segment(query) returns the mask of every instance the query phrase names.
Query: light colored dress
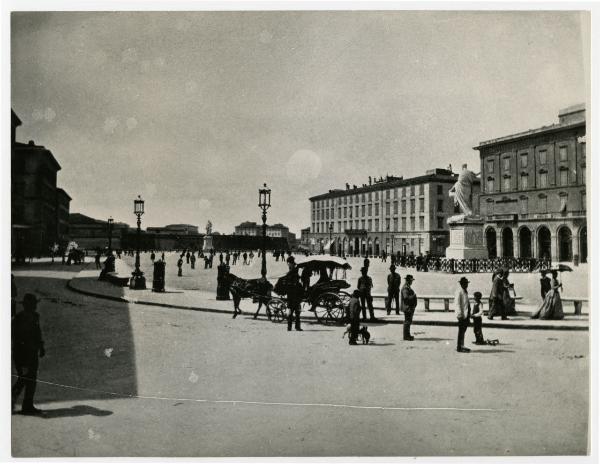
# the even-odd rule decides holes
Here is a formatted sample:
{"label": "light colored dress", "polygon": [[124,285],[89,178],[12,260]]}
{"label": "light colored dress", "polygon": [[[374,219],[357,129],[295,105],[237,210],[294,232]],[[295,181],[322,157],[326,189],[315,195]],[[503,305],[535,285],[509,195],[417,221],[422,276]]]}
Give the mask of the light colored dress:
{"label": "light colored dress", "polygon": [[556,279],[552,278],[551,285],[551,289],[546,294],[543,303],[536,313],[531,317],[535,319],[556,320],[564,319],[564,315],[562,305],[559,288],[560,284]]}

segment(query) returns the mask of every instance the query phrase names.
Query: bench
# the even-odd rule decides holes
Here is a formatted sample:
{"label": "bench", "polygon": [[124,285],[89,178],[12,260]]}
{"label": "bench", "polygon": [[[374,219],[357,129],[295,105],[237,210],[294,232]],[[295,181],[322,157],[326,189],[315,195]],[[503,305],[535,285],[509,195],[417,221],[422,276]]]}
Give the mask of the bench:
{"label": "bench", "polygon": [[561,300],[564,302],[572,301],[574,306],[574,314],[577,315],[581,315],[582,313],[582,306],[584,302],[586,303],[588,302],[588,298],[575,297],[561,297]]}
{"label": "bench", "polygon": [[[442,300],[444,303],[444,311],[450,311],[450,302],[454,300],[454,295],[417,295],[417,300],[423,300],[424,306],[424,311],[430,311],[430,304],[431,300],[438,301]],[[376,295],[372,295],[374,299],[384,299],[384,302],[387,298],[387,295],[378,294]],[[481,300],[485,305],[489,305],[489,297],[482,297]],[[517,301],[521,300],[522,296],[518,296],[514,299]],[[473,301],[472,294],[470,300]]]}
{"label": "bench", "polygon": [[114,285],[122,287],[126,287],[129,286],[129,282],[130,278],[128,277],[119,276],[116,272],[110,272],[105,274],[103,280],[105,280],[110,283]]}

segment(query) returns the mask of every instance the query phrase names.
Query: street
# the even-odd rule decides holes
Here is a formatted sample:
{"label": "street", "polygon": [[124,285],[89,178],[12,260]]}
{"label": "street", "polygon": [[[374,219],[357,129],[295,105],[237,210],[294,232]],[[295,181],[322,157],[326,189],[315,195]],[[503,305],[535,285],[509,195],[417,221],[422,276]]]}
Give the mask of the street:
{"label": "street", "polygon": [[[415,342],[403,342],[399,325],[370,324],[372,344],[352,347],[341,337],[345,328],[305,324],[303,332],[286,332],[285,325],[253,320],[247,313],[234,320],[227,315],[112,302],[83,296],[66,289],[66,283],[79,268],[45,264],[14,268],[19,295],[31,290],[44,299],[39,305],[47,352],[40,365],[36,404],[47,412],[45,418],[12,415],[13,456],[283,456],[544,455],[586,454],[587,446],[589,332],[484,329],[485,338],[501,340],[499,346],[474,346],[471,327],[465,340],[473,350],[469,355],[455,352],[455,327],[414,326]],[[215,268],[199,285],[214,287]]]}

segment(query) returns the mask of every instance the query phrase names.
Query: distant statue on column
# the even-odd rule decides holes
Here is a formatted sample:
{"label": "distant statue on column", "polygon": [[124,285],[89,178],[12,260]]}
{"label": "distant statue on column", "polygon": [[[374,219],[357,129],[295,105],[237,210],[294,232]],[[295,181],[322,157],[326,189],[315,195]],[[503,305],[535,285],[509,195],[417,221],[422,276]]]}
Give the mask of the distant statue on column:
{"label": "distant statue on column", "polygon": [[209,220],[208,219],[206,226],[206,235],[210,235],[212,232],[212,222]]}
{"label": "distant statue on column", "polygon": [[455,184],[449,191],[449,195],[454,201],[455,205],[459,206],[462,213],[461,215],[451,217],[449,220],[455,221],[474,216],[473,211],[473,196],[472,192],[473,188],[473,184],[477,179],[478,174],[475,173],[467,169],[467,164],[463,164],[462,169]]}

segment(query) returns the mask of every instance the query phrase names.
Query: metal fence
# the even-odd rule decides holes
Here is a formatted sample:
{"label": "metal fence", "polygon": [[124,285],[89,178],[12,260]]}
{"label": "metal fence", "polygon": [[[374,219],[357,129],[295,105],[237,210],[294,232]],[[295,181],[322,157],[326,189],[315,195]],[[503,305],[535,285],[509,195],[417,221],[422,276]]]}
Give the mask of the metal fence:
{"label": "metal fence", "polygon": [[420,259],[416,257],[406,257],[404,264],[400,263],[405,267],[414,268],[419,271],[438,271],[450,273],[488,273],[500,268],[504,268],[514,272],[536,272],[550,269],[551,265],[551,260],[547,259],[527,258],[514,258],[510,257],[479,259],[456,259],[440,257],[432,257]]}

